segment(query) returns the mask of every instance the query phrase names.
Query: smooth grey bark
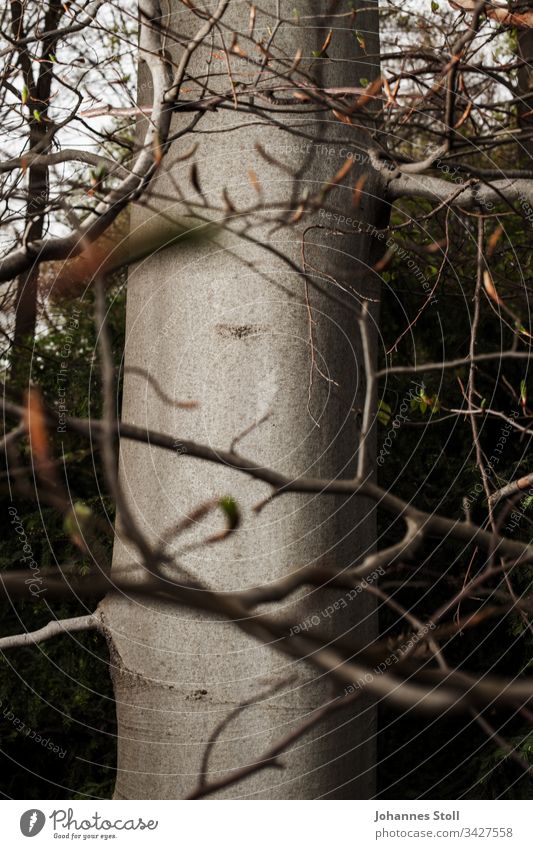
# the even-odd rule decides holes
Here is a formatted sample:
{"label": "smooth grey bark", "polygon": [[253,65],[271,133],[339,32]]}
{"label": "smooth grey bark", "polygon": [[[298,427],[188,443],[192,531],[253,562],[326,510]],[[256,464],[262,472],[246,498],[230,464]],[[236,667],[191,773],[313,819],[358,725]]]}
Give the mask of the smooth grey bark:
{"label": "smooth grey bark", "polygon": [[[257,515],[251,508],[269,493],[267,488],[230,470],[197,461],[180,453],[179,436],[227,448],[238,434],[267,413],[271,414],[239,442],[240,453],[289,473],[349,478],[355,474],[365,377],[356,317],[362,297],[379,298],[379,281],[372,270],[381,242],[361,229],[382,223],[386,213],[374,176],[364,160],[327,199],[328,208],[364,223],[344,226],[348,236],[323,229],[328,219],[318,211],[295,224],[272,231],[258,220],[227,219],[259,241],[270,244],[300,267],[303,229],[318,224],[305,235],[308,266],[316,366],[310,389],[311,352],[309,315],[302,276],[262,246],[221,231],[211,240],[162,250],[130,271],[128,286],[123,420],[177,435],[176,455],[130,442],[121,445],[120,477],[137,520],[150,541],[161,540],[166,529],[207,499],[232,494],[242,510],[242,526],[228,540],[180,553],[184,546],[224,527],[221,514],[213,514],[173,543],[180,564],[216,589],[230,591],[264,584],[312,562],[324,561],[344,569],[375,545],[374,505],[365,500],[291,494],[282,496]],[[225,729],[209,758],[209,777],[216,778],[253,761],[317,707],[328,703],[339,691],[309,663],[288,658],[271,645],[261,645],[233,624],[190,610],[115,597],[102,603],[109,637],[119,733],[116,798],[183,798],[195,788],[205,747],[218,723],[243,701],[252,701]],[[224,188],[237,209],[258,201],[256,173],[265,202],[285,204],[294,194],[316,193],[352,153],[366,161],[367,130],[343,124],[330,112],[282,112],[276,116],[283,126],[304,131],[311,141],[229,109],[204,117],[195,159],[203,194],[220,207]],[[324,721],[283,756],[284,771],[265,769],[217,795],[232,798],[369,798],[374,792],[376,709],[363,693],[358,706]],[[380,71],[375,60],[366,57],[353,31],[364,33],[366,54],[378,56],[377,3],[365,1],[355,23],[348,17],[315,22],[320,3],[299,3],[300,22],[281,26],[274,43],[292,57],[298,47],[327,85],[359,85],[360,78],[374,79]],[[375,636],[375,607],[365,593],[350,602],[341,590],[307,588],[277,605],[277,610],[332,637],[343,634],[364,644]],[[176,199],[174,180],[192,201],[200,200],[189,179],[190,161],[165,168],[155,184],[153,205],[178,219],[187,211]],[[199,22],[183,5],[171,3],[171,23],[175,30],[194,32]],[[248,6],[234,2],[223,20],[232,28],[246,30]],[[198,401],[197,410],[181,410],[167,402],[137,369],[145,369],[174,401]],[[133,234],[158,224],[157,214],[138,209],[133,220]],[[296,181],[258,155],[255,143],[297,172]],[[318,62],[311,57],[324,41],[330,24],[335,30],[328,54],[335,62]],[[117,540],[113,568],[133,562],[136,554]],[[207,47],[197,51],[191,66],[197,74],[206,69]],[[368,175],[356,210],[352,204],[353,186],[364,172]],[[372,357],[377,349],[377,303],[372,303]],[[190,137],[174,144],[168,163],[191,145]],[[256,32],[273,21],[258,12]],[[216,69],[225,89],[229,81],[220,61]],[[275,15],[277,2],[265,0],[261,8]],[[289,678],[275,694],[257,696]],[[292,3],[282,3],[282,13],[291,18]],[[234,59],[236,72],[243,73],[243,60]],[[332,616],[326,609],[342,598]],[[187,118],[176,117],[176,128]]]}

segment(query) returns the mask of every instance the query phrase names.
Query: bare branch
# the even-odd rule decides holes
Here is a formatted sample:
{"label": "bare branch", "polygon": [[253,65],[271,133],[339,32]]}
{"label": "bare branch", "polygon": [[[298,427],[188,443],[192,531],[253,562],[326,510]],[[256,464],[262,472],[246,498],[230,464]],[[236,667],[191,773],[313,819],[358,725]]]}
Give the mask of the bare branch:
{"label": "bare branch", "polygon": [[64,634],[70,634],[82,631],[91,630],[98,630],[101,626],[101,620],[99,614],[96,613],[69,619],[59,620],[52,620],[45,626],[35,631],[0,638],[0,651],[4,651],[8,649],[38,644],[46,641],[56,636]]}

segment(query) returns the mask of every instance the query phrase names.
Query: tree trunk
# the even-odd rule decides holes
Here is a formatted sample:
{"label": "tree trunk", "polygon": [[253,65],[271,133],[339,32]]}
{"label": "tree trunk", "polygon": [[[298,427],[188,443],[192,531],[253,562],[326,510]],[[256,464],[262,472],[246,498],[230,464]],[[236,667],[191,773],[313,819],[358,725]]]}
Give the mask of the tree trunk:
{"label": "tree trunk", "polygon": [[[30,378],[37,321],[37,313],[39,266],[35,265],[18,278],[15,308],[15,323],[11,362],[11,375],[13,380],[20,381],[23,390]],[[41,239],[44,232],[45,216],[48,199],[48,167],[30,166],[28,176],[28,196],[26,214],[26,238],[29,243]],[[33,120],[30,123],[30,148],[35,148],[46,134],[45,130]]]}
{"label": "tree trunk", "polygon": [[[18,61],[27,92],[28,126],[29,151],[43,154],[48,151],[52,143],[51,128],[48,117],[54,72],[54,62],[51,58],[55,52],[58,38],[57,28],[65,9],[60,0],[51,0],[44,8],[43,31],[53,33],[42,41],[39,69],[35,83],[30,54],[24,49],[19,52]],[[24,387],[30,379],[37,322],[39,270],[37,263],[18,278],[15,305],[15,323],[11,361],[11,377]],[[47,166],[31,165],[28,170],[28,185],[27,189],[25,239],[28,244],[41,239],[45,233],[45,222],[49,196],[49,175]],[[24,25],[25,5],[14,1],[11,5],[12,27],[14,38],[24,40]]]}
{"label": "tree trunk", "polygon": [[518,57],[524,61],[524,65],[520,69],[518,75],[518,87],[521,98],[518,108],[518,122],[520,127],[529,137],[524,138],[519,146],[519,156],[525,160],[524,164],[526,168],[532,168],[533,152],[533,118],[532,114],[533,106],[533,29],[528,28],[517,31],[518,51]]}
{"label": "tree trunk", "polygon": [[[248,241],[220,229],[211,240],[161,250],[129,272],[123,420],[176,435],[176,455],[130,442],[121,444],[120,480],[139,524],[150,540],[161,540],[166,529],[209,498],[232,495],[243,514],[240,528],[223,542],[181,550],[224,526],[221,514],[212,514],[173,542],[179,563],[214,589],[229,591],[264,585],[311,563],[327,562],[342,570],[374,548],[375,510],[365,499],[285,494],[257,514],[251,509],[270,489],[234,471],[188,457],[180,451],[180,436],[226,449],[240,432],[259,421],[240,441],[237,449],[245,456],[295,476],[354,477],[365,382],[357,315],[362,298],[371,298],[371,355],[376,355],[378,280],[372,269],[382,242],[364,229],[382,225],[387,213],[365,159],[369,136],[357,112],[352,126],[339,121],[331,111],[306,113],[293,109],[277,114],[280,128],[228,108],[207,115],[198,126],[197,180],[189,181],[190,161],[167,165],[191,145],[191,137],[176,142],[154,187],[153,205],[178,219],[187,209],[176,199],[176,182],[191,202],[199,202],[198,183],[207,202],[221,209],[224,188],[236,209],[261,201],[284,208],[294,195],[316,194],[352,155],[356,165],[318,210],[273,232],[256,216],[246,218]],[[232,623],[194,611],[139,599],[107,598],[102,606],[108,627],[119,730],[116,798],[184,798],[196,787],[206,743],[219,723],[242,702],[251,702],[225,727],[208,760],[208,778],[216,778],[259,759],[263,752],[339,691],[309,663],[288,658],[271,645],[257,642]],[[282,756],[284,770],[264,769],[216,795],[221,798],[369,798],[374,792],[376,710],[364,693],[355,706],[324,721]],[[357,18],[316,19],[317,2],[299,3],[300,20],[280,26],[274,44],[291,58],[300,47],[305,65],[327,85],[360,86],[360,78],[374,79],[379,75],[377,3],[365,1]],[[370,596],[361,593],[351,602],[341,590],[306,588],[274,608],[295,623],[333,637],[343,634],[364,644],[374,639],[376,614]],[[194,34],[199,22],[182,4],[172,3],[171,27]],[[247,30],[243,4],[232,3],[224,20],[231,29]],[[134,234],[160,221],[152,212],[137,210],[132,223]],[[114,570],[135,562],[133,550],[116,542]],[[224,58],[211,65],[214,87],[229,88]],[[255,146],[259,142],[269,155],[298,172],[296,180],[261,156]],[[313,59],[331,27],[335,27],[328,53],[335,61]],[[201,74],[211,50],[205,47],[196,52],[191,68]],[[231,57],[235,76],[258,72],[242,59]],[[309,300],[301,273],[303,231],[305,236]],[[256,33],[275,19],[258,12]],[[240,230],[246,222],[230,211],[226,221]],[[325,215],[326,208],[353,220],[343,224]],[[292,261],[293,268],[260,244],[267,243]],[[177,409],[174,402],[198,401],[196,410]],[[353,187],[365,173],[366,181],[354,203]],[[275,16],[277,3],[267,0],[260,7]],[[176,129],[190,120],[190,114],[176,117]],[[349,11],[353,4],[338,3],[336,13]],[[282,2],[282,10],[290,19],[293,5]],[[324,225],[348,231],[346,236],[326,230]],[[165,400],[152,377],[172,400]],[[275,682],[281,688],[265,695]],[[286,130],[305,132],[305,139]]]}

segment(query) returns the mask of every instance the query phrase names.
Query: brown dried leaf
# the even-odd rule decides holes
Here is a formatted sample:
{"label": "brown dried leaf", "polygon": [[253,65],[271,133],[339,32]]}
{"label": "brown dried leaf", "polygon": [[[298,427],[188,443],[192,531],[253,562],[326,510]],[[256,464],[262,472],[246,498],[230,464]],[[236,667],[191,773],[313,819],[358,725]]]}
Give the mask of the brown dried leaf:
{"label": "brown dried leaf", "polygon": [[497,245],[503,233],[503,228],[500,224],[491,235],[488,241],[487,246],[487,256],[490,257],[493,255]]}
{"label": "brown dried leaf", "polygon": [[321,48],[320,49],[320,53],[323,55],[326,51],[332,39],[333,31],[331,28]]}
{"label": "brown dried leaf", "polygon": [[248,58],[246,52],[242,49],[238,43],[237,36],[235,32],[233,35],[233,40],[230,49],[230,53],[241,57],[242,58]]}
{"label": "brown dried leaf", "polygon": [[335,175],[329,183],[331,185],[336,185],[340,183],[343,179],[351,170],[354,164],[353,158],[348,158]]}
{"label": "brown dried leaf", "polygon": [[352,200],[352,204],[354,208],[358,208],[360,204],[362,196],[362,191],[369,175],[363,173],[358,179],[355,184],[353,192]]}
{"label": "brown dried leaf", "polygon": [[351,125],[354,123],[350,117],[344,113],[339,112],[336,110],[332,110],[333,115],[344,124]]}
{"label": "brown dried leaf", "polygon": [[430,254],[436,253],[442,250],[446,245],[446,238],[441,240],[435,241],[425,246],[424,247],[424,251]]}
{"label": "brown dried leaf", "polygon": [[256,8],[253,4],[250,9],[249,22],[249,28],[248,33],[249,37],[252,37],[255,25],[256,15]]}
{"label": "brown dried leaf", "polygon": [[295,91],[292,95],[294,99],[298,100],[302,102],[307,102],[311,99],[310,98],[305,92],[301,91]]}
{"label": "brown dried leaf", "polygon": [[291,217],[290,220],[291,223],[297,223],[302,217],[304,213],[305,209],[305,205],[302,203],[297,208]]}
{"label": "brown dried leaf", "polygon": [[491,275],[489,271],[485,270],[483,273],[483,281],[484,287],[488,295],[495,304],[499,305],[503,305],[503,301],[498,294],[496,289]]}
{"label": "brown dried leaf", "polygon": [[27,402],[24,409],[24,422],[30,437],[30,441],[32,454],[39,465],[50,463],[48,436],[46,425],[46,420],[40,392],[36,388],[31,388],[27,393]]}
{"label": "brown dried leaf", "polygon": [[464,111],[458,120],[454,125],[454,129],[458,129],[465,123],[469,116],[473,108],[473,101],[469,101]]}
{"label": "brown dried leaf", "polygon": [[161,164],[163,157],[163,152],[159,137],[157,133],[154,136],[152,145],[153,149],[154,161],[157,168]]}
{"label": "brown dried leaf", "polygon": [[26,402],[24,410],[24,424],[28,432],[33,466],[40,478],[47,487],[55,487],[56,481],[56,476],[49,444],[49,437],[46,422],[46,416],[40,392],[32,387],[26,394]]}
{"label": "brown dried leaf", "polygon": [[382,90],[383,86],[383,78],[379,75],[367,88],[364,94],[359,97],[353,109],[358,110],[367,105],[367,103],[376,99],[376,94]]}
{"label": "brown dried leaf", "polygon": [[299,66],[300,63],[303,55],[302,50],[298,48],[295,55],[290,71],[292,72],[296,70]]}
{"label": "brown dried leaf", "polygon": [[257,175],[255,171],[251,167],[248,170],[248,176],[251,184],[256,192],[260,195],[262,191],[261,184]]}

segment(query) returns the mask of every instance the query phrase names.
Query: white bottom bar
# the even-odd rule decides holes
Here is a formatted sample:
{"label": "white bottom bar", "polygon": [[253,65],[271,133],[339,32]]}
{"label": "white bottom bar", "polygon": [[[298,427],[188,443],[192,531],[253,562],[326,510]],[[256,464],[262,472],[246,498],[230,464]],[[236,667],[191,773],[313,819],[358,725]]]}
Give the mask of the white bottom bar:
{"label": "white bottom bar", "polygon": [[2,845],[10,848],[19,846],[52,847],[77,845],[184,847],[198,849],[287,849],[292,846],[325,849],[335,845],[352,849],[365,849],[372,845],[379,847],[405,846],[409,848],[499,846],[515,849],[529,849],[533,846],[531,820],[532,802],[508,801],[347,801],[331,802],[235,801],[195,802],[173,801],[2,801],[0,810],[2,825]]}

